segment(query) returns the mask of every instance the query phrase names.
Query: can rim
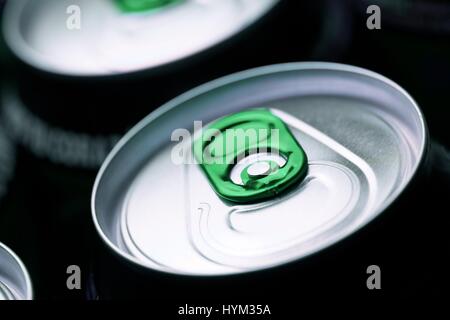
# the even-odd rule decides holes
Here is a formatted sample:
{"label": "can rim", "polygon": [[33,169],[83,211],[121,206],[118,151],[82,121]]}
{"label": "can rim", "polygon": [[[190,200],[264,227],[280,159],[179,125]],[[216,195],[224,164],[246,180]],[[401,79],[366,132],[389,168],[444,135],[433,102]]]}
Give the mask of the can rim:
{"label": "can rim", "polygon": [[[412,168],[410,176],[403,186],[395,193],[391,195],[391,200],[382,205],[377,209],[375,214],[363,224],[357,227],[352,233],[356,233],[369,224],[378,217],[380,213],[388,209],[398,196],[403,191],[411,184],[423,162],[426,152],[428,140],[428,134],[425,119],[421,110],[416,102],[407,91],[393,81],[378,73],[359,67],[337,63],[314,61],[309,62],[296,62],[277,64],[255,68],[235,73],[206,83],[190,90],[174,98],[152,112],[140,121],[127,132],[118,142],[110,152],[104,161],[99,170],[94,183],[91,199],[91,214],[95,228],[102,241],[119,256],[132,263],[140,267],[150,269],[147,265],[135,257],[119,249],[107,236],[103,231],[97,218],[96,207],[97,192],[101,181],[105,172],[115,157],[126,144],[145,127],[153,121],[165,113],[197,96],[234,82],[275,73],[290,71],[313,70],[330,70],[347,72],[366,76],[380,81],[392,87],[405,97],[410,102],[417,114],[421,126],[420,133],[423,137],[419,150],[419,158]],[[199,277],[212,277],[222,276],[222,274],[208,275],[191,274],[182,272],[177,274],[190,277],[194,276]],[[303,259],[318,253],[314,252],[306,255],[300,259]],[[151,269],[160,272],[171,274],[172,273],[162,270]],[[352,235],[349,235],[335,242],[338,243]],[[250,273],[255,271],[249,270],[241,273]],[[327,246],[318,251],[326,250]]]}
{"label": "can rim", "polygon": [[25,300],[32,300],[34,295],[32,283],[31,278],[24,264],[20,258],[8,247],[2,243],[0,243],[0,249],[3,250],[13,258],[17,263],[18,264],[25,279],[26,285],[26,293]]}

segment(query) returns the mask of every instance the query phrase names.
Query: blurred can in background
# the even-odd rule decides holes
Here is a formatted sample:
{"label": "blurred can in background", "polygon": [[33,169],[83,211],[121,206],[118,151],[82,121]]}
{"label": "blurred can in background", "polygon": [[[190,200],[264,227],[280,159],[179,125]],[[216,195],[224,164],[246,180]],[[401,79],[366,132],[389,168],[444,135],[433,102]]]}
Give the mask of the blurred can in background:
{"label": "blurred can in background", "polygon": [[[4,72],[4,71],[7,67],[8,54],[7,51],[6,47],[3,40],[3,37],[0,36],[0,71],[1,69],[3,74]],[[2,23],[2,12],[5,4],[5,0],[0,0],[0,23]]]}
{"label": "blurred can in background", "polygon": [[196,85],[220,76],[251,67],[278,62],[296,61],[314,56],[321,58],[332,57],[338,50],[335,38],[339,39],[339,46],[346,42],[349,31],[344,28],[343,16],[346,10],[327,1],[312,2],[308,1],[247,0],[201,1],[192,0],[157,2],[120,0],[84,1],[62,1],[50,0],[38,2],[19,0],[8,3],[5,14],[4,34],[9,46],[17,57],[22,61],[19,82],[19,94],[27,108],[46,121],[74,131],[93,134],[121,133],[153,109],[174,96]]}
{"label": "blurred can in background", "polygon": [[[19,254],[23,253],[19,245],[20,239],[16,235],[15,239],[10,238],[10,232],[16,228],[20,231],[15,234],[26,232],[24,233],[32,234],[26,226],[30,226],[26,219],[23,224],[15,225],[11,225],[11,218],[8,213],[9,209],[15,174],[16,160],[16,152],[15,145],[10,136],[7,134],[2,117],[3,113],[3,105],[0,100],[0,242],[5,241],[14,245],[15,248],[19,248]],[[15,294],[11,294],[11,290],[8,288],[11,284],[7,286],[1,283],[5,281],[3,276],[11,280],[11,274],[14,280],[11,282],[16,282],[15,276],[17,264],[12,265],[10,261],[15,259],[15,256],[11,255],[9,249],[4,248],[2,244],[0,243],[0,299],[13,299],[18,296]],[[4,84],[10,76],[11,66],[10,67],[11,57],[1,36],[0,39],[0,93]],[[0,26],[2,21],[2,12],[6,1],[0,0]],[[34,258],[33,254],[28,255],[24,255],[28,257]],[[31,246],[28,242],[26,246]]]}
{"label": "blurred can in background", "polygon": [[[17,199],[26,199],[10,215],[21,221],[25,211],[39,217],[38,233],[42,233],[40,255],[40,268],[52,260],[51,267],[42,275],[47,287],[42,289],[43,296],[60,297],[84,297],[84,292],[68,291],[65,285],[67,265],[79,264],[87,275],[89,268],[89,250],[92,246],[89,199],[96,171],[115,142],[128,128],[155,108],[181,92],[210,79],[242,69],[267,63],[297,60],[316,55],[322,58],[329,53],[337,54],[345,41],[336,42],[333,31],[344,30],[342,39],[348,39],[348,31],[342,22],[343,10],[330,20],[339,7],[328,1],[227,0],[219,1],[180,0],[176,1],[108,0],[95,1],[77,0],[49,0],[41,1],[16,0],[7,2],[3,16],[3,35],[16,60],[17,75],[2,92],[3,122],[8,132],[19,146],[18,164]],[[55,261],[55,252],[59,252]]]}
{"label": "blurred can in background", "polygon": [[[15,155],[13,145],[10,140],[7,136],[5,131],[3,127],[2,128],[3,121],[0,120],[0,204],[1,206],[1,201],[7,192],[8,185],[14,170],[14,157]],[[0,68],[1,72],[0,79],[0,91],[3,82],[3,78],[6,71],[7,51],[5,46],[0,37]],[[4,5],[4,1],[2,0],[0,3],[0,24],[2,20],[2,17],[1,13]],[[1,111],[2,105],[0,102],[0,116],[2,113]]]}
{"label": "blurred can in background", "polygon": [[[294,63],[264,67],[236,74],[205,84],[174,99],[148,116],[126,134],[107,158],[97,177],[92,196],[92,213],[95,226],[106,247],[97,256],[93,282],[101,299],[125,298],[222,303],[226,301],[285,301],[303,301],[333,297],[337,299],[384,297],[399,299],[430,294],[443,273],[432,261],[440,247],[434,237],[437,231],[433,218],[424,215],[427,209],[434,210],[432,185],[429,178],[433,157],[429,150],[429,138],[422,113],[412,98],[394,82],[370,71],[346,65],[323,63]],[[230,129],[248,130],[279,127],[279,148],[268,142],[269,138],[256,136],[231,151],[222,135]],[[370,290],[367,280],[370,267],[381,268],[382,290]],[[198,161],[205,150],[210,150],[213,158],[230,156],[237,161],[209,165]],[[195,128],[195,121],[201,121],[204,126]],[[427,233],[428,228],[435,228],[432,234]],[[264,149],[250,155],[246,152]],[[193,152],[197,161],[190,161]]]}
{"label": "blurred can in background", "polygon": [[29,300],[33,299],[33,291],[30,277],[24,265],[21,261],[11,250],[1,243],[0,244],[0,301],[9,300]]}
{"label": "blurred can in background", "polygon": [[[450,145],[450,136],[447,123],[450,118],[450,109],[448,105],[450,100],[450,44],[448,40],[450,36],[450,2],[440,0],[382,0],[370,1],[351,0],[355,17],[353,58],[362,65],[377,70],[398,82],[414,95],[422,107],[429,123],[431,135],[446,145]],[[381,15],[381,29],[369,30],[366,25],[366,21],[373,12],[369,13],[365,12],[371,4],[379,6]]]}

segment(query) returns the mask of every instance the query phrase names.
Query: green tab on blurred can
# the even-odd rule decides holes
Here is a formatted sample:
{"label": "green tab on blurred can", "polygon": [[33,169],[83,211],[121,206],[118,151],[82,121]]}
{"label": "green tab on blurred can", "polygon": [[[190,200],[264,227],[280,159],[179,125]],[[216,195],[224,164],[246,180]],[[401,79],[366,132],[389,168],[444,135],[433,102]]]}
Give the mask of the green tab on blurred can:
{"label": "green tab on blurred can", "polygon": [[182,0],[115,0],[120,9],[126,12],[143,12],[147,11],[161,8],[181,1]]}

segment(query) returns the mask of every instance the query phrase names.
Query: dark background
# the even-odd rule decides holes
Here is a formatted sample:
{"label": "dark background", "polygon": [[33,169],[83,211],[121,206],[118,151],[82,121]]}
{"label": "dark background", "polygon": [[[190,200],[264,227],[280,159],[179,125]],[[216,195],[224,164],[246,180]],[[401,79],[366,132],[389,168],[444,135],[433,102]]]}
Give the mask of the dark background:
{"label": "dark background", "polygon": [[[424,264],[431,266],[428,281],[416,294],[444,296],[446,290],[445,269],[450,247],[444,233],[450,225],[445,214],[450,212],[446,199],[450,192],[447,176],[450,169],[450,158],[446,149],[450,144],[448,125],[450,118],[450,1],[393,0],[389,1],[327,0],[290,1],[284,0],[280,6],[248,30],[221,45],[172,65],[116,79],[85,79],[77,81],[37,71],[18,61],[0,41],[0,72],[3,87],[12,84],[17,85],[21,96],[29,112],[52,128],[92,135],[119,136],[148,113],[176,95],[206,81],[237,71],[268,64],[295,61],[331,61],[361,66],[385,75],[405,88],[416,100],[424,112],[433,142],[433,194],[424,193],[422,198],[409,199],[417,209],[423,210],[424,219],[436,221],[428,229],[417,232],[417,237],[429,238],[433,235],[433,247],[425,258],[418,255],[417,260],[427,259]],[[90,216],[90,195],[97,168],[84,168],[50,160],[44,155],[35,155],[5,117],[0,116],[0,121],[10,145],[8,160],[7,164],[0,163],[0,182],[8,180],[5,193],[0,200],[0,240],[12,248],[26,264],[31,274],[37,299],[60,299],[81,300],[102,298],[92,281],[96,250],[104,250],[94,232]],[[66,267],[73,264],[79,265],[83,271],[83,290],[69,291],[66,286]],[[371,3],[381,6],[381,30],[369,30],[366,26],[367,8]],[[398,229],[399,238],[405,230]],[[154,88],[150,96],[147,87]]]}

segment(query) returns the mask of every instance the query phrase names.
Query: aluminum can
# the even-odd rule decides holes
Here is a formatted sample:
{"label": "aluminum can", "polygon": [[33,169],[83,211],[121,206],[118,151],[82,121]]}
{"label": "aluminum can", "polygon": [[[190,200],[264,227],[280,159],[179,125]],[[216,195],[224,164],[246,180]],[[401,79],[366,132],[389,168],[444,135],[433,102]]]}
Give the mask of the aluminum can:
{"label": "aluminum can", "polygon": [[[439,277],[428,263],[435,252],[429,247],[436,243],[434,233],[421,237],[421,231],[436,225],[436,221],[423,219],[422,210],[433,207],[432,189],[428,189],[431,156],[426,125],[420,109],[408,93],[387,78],[367,70],[347,65],[311,62],[274,65],[242,72],[205,84],[174,99],[148,116],[127,133],[108,156],[97,177],[92,196],[92,216],[98,233],[107,249],[99,253],[94,280],[100,298],[150,298],[160,300],[223,301],[229,299],[283,299],[385,296],[395,298],[421,294],[430,284],[428,277]],[[224,134],[229,131],[259,129],[278,129],[277,133],[248,136],[240,143]],[[382,290],[372,290],[367,281],[371,267],[385,270]],[[206,150],[213,161],[230,155],[231,162],[203,162]]]}

